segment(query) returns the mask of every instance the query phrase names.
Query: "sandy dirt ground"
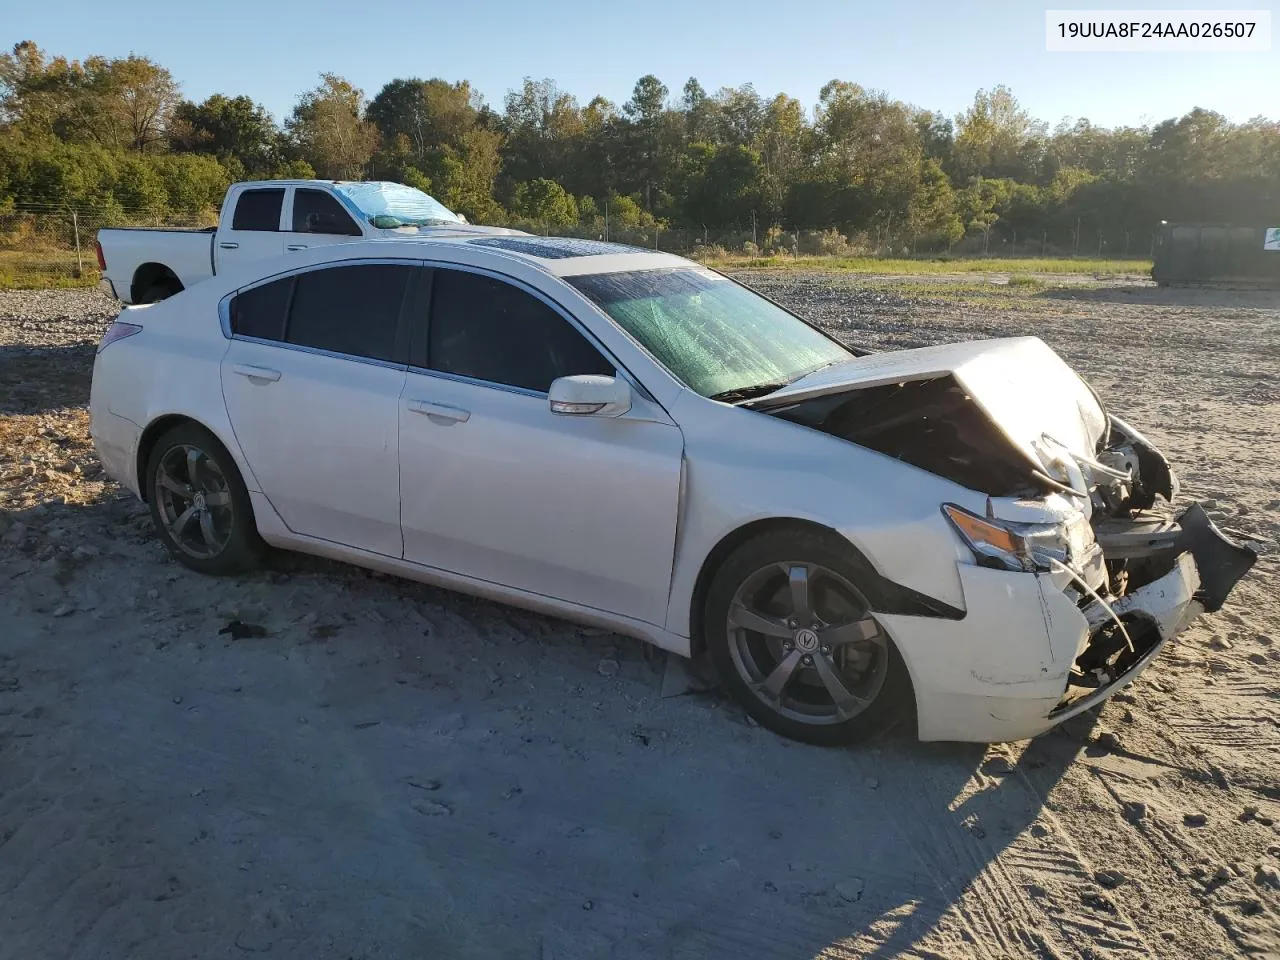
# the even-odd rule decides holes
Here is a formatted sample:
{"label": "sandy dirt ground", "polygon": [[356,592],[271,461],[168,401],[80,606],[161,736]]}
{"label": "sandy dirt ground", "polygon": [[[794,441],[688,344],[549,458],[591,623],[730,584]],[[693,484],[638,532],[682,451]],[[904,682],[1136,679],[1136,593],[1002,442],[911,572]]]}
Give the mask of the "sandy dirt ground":
{"label": "sandy dirt ground", "polygon": [[[755,726],[715,691],[662,697],[664,658],[627,639],[326,562],[284,555],[257,575],[221,581],[192,574],[165,556],[143,507],[103,477],[87,435],[86,405],[94,345],[114,310],[93,292],[0,293],[0,958],[349,958],[1079,958],[1275,956],[1280,949],[1280,614],[1275,554],[1265,555],[1222,612],[1202,619],[1133,686],[1102,709],[1025,745],[919,745],[900,733],[853,749],[823,750],[784,741]],[[846,338],[886,348],[1031,332],[1042,336],[1093,381],[1111,405],[1162,445],[1180,472],[1186,497],[1202,498],[1225,527],[1263,538],[1280,536],[1280,296],[1164,290],[1130,284],[981,298],[923,298],[863,289],[856,277],[760,273],[746,278]],[[232,620],[261,629],[229,632]]]}

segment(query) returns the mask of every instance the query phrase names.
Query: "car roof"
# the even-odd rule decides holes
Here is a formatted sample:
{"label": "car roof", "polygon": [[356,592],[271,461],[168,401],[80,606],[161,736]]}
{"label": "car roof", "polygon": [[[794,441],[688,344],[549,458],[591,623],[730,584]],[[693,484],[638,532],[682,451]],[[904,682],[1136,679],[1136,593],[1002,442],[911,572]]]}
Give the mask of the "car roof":
{"label": "car roof", "polygon": [[602,241],[573,238],[511,235],[507,236],[468,236],[460,232],[438,236],[373,238],[364,242],[380,245],[427,245],[452,248],[489,250],[504,258],[525,261],[554,276],[563,277],[599,273],[701,266],[682,257],[644,248]]}

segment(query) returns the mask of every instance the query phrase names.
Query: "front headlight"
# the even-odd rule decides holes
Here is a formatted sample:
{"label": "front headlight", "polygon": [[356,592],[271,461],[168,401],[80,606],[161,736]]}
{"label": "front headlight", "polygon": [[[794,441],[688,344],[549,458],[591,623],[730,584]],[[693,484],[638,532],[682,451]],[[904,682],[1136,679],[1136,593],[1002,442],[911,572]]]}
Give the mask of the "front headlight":
{"label": "front headlight", "polygon": [[[1011,523],[979,516],[950,503],[942,505],[942,511],[972,551],[980,565],[1018,571],[1051,570],[1053,561],[1070,565],[1074,553],[1082,553],[1084,532],[1076,529],[1077,525]],[[1082,518],[1084,527],[1088,528],[1088,522]],[[1075,539],[1081,541],[1079,545],[1074,544]]]}

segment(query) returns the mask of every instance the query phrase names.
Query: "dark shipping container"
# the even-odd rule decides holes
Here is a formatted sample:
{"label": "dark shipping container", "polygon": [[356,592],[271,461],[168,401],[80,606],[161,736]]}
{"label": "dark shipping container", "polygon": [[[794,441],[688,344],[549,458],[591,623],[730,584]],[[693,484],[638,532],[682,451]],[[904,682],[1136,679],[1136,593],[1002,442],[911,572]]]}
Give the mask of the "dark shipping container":
{"label": "dark shipping container", "polygon": [[1152,277],[1162,286],[1172,284],[1208,284],[1228,286],[1280,286],[1280,225],[1271,227],[1162,222],[1156,240]]}

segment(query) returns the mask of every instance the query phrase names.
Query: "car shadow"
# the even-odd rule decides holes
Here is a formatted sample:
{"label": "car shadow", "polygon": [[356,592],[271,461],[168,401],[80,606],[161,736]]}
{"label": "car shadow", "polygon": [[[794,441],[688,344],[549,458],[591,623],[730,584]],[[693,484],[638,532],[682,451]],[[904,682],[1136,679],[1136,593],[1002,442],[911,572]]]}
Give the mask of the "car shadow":
{"label": "car shadow", "polygon": [[[885,744],[879,760],[888,771],[877,793],[895,785],[883,797],[884,822],[900,830],[900,847],[910,851],[918,867],[915,882],[893,901],[882,905],[845,939],[826,945],[832,949],[855,949],[858,956],[881,958],[946,955],[960,928],[1003,956],[1029,950],[1042,931],[1021,924],[1044,909],[1035,904],[1036,888],[1007,865],[1011,846],[1051,832],[1045,822],[1046,798],[1079,757],[1082,744],[1088,743],[1096,717],[1086,714],[1065,730],[1055,730],[1027,743],[991,746],[961,743],[921,743],[899,730]],[[1003,908],[987,900],[1017,904]]]}
{"label": "car shadow", "polygon": [[91,342],[49,346],[0,345],[0,414],[18,415],[37,414],[88,404],[96,345]]}
{"label": "car shadow", "polygon": [[[402,871],[408,892],[426,887],[438,864],[453,862],[444,883],[458,902],[507,904],[491,915],[479,906],[481,954],[507,955],[532,935],[553,955],[810,957],[832,949],[872,957],[927,954],[959,929],[999,945],[1017,918],[986,922],[971,900],[992,894],[1024,902],[1031,896],[1000,858],[1042,818],[1044,799],[1077,758],[1093,721],[1087,717],[1022,749],[916,742],[905,728],[846,750],[795,745],[756,726],[718,690],[664,699],[653,651],[637,641],[327,560],[276,552],[262,571],[234,579],[203,578],[169,559],[151,532],[146,507],[113,489],[91,504],[48,503],[9,513],[0,538],[0,573],[9,594],[53,640],[41,654],[74,680],[83,656],[87,674],[103,675],[92,651],[105,642],[115,649],[107,687],[86,684],[76,700],[83,748],[127,770],[142,764],[153,782],[225,782],[227,804],[256,804],[297,829],[336,839],[318,862],[290,861],[289,836],[262,840],[265,855],[281,856],[282,881],[302,895],[336,863],[379,857]],[[357,768],[365,789],[348,797],[342,816],[388,817],[411,838],[391,847],[367,833],[351,836],[312,805],[296,805],[272,730],[316,708],[297,702],[297,689],[314,690],[325,708],[310,727],[327,747],[310,787],[343,792]],[[208,714],[211,740],[240,742],[244,755],[261,757],[262,777],[204,745],[200,724],[133,737],[117,706],[144,689],[176,683]],[[402,935],[397,917],[331,904],[317,926],[335,935],[354,925],[381,926],[392,944]],[[157,786],[130,799],[167,829],[171,801]],[[219,693],[232,676],[253,676],[269,695]],[[515,714],[525,715],[509,750],[484,750]],[[406,769],[441,780],[439,793],[404,786]],[[243,881],[234,871],[204,879],[209,897]],[[452,809],[443,832],[421,810]],[[162,759],[159,769],[128,746],[142,743]],[[458,782],[471,791],[466,810],[449,793]],[[97,699],[116,710],[105,723],[92,707]],[[367,731],[357,752],[347,745],[352,730]],[[199,815],[231,817],[231,806]],[[183,666],[165,667],[171,648]]]}

